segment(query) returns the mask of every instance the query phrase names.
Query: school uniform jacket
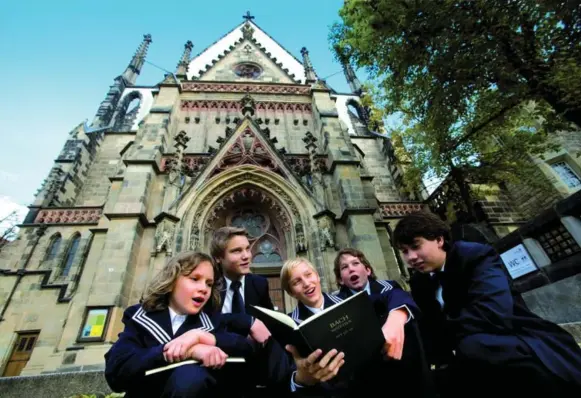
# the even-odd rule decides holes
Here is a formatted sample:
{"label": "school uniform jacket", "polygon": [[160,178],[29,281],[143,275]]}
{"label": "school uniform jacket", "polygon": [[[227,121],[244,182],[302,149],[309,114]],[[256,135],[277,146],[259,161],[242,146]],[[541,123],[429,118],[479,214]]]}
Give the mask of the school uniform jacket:
{"label": "school uniform jacket", "polygon": [[112,390],[118,392],[127,391],[126,397],[147,396],[149,391],[159,389],[160,377],[164,377],[165,373],[161,372],[151,376],[145,376],[145,371],[154,368],[168,365],[163,356],[164,345],[177,337],[190,330],[199,330],[212,333],[216,339],[216,345],[231,357],[247,357],[253,354],[254,346],[243,336],[225,332],[219,313],[209,314],[203,311],[196,315],[189,315],[174,335],[171,324],[170,314],[168,309],[146,312],[138,303],[126,309],[122,320],[125,326],[117,341],[105,355],[106,366],[105,375],[107,381]]}
{"label": "school uniform jacket", "polygon": [[[416,318],[419,314],[419,310],[410,293],[406,292],[396,281],[369,279],[370,289],[370,297],[374,304],[376,311],[384,322],[390,311],[401,308],[406,308],[412,317]],[[352,291],[346,286],[342,286],[337,295],[340,299],[345,299],[353,295]],[[382,297],[378,300],[374,297]]]}
{"label": "school uniform jacket", "polygon": [[[500,258],[491,246],[471,242],[457,241],[448,251],[444,270],[437,275],[439,282],[428,274],[416,274],[411,279],[412,294],[424,317],[430,323],[424,325],[432,340],[427,343],[436,357],[449,355],[449,350],[456,350],[456,355],[499,364],[518,358],[523,349],[530,351],[554,374],[567,381],[581,384],[581,350],[570,334],[557,325],[541,318],[528,310],[519,295],[511,289],[508,278],[502,266]],[[443,309],[435,297],[439,284],[442,288]],[[448,346],[445,351],[434,348]]]}
{"label": "school uniform jacket", "polygon": [[[350,386],[349,381],[341,381],[337,383],[334,381],[320,383],[313,386],[306,386],[294,388],[291,380],[291,391],[295,396],[306,397],[333,396],[352,396],[348,394]],[[313,315],[313,312],[300,302],[289,315],[298,325]],[[325,309],[343,301],[343,298],[331,294],[323,293],[324,303],[323,308]],[[378,312],[377,303],[386,302],[385,296],[375,294],[370,296],[373,303],[376,307],[376,312],[379,317],[384,316],[385,306]]]}
{"label": "school uniform jacket", "polygon": [[[254,274],[246,274],[244,284],[244,302],[247,314],[250,306],[255,305],[274,310],[274,306],[271,300],[269,293],[268,280],[262,276]],[[253,321],[252,317],[248,315],[230,314],[222,314],[223,318],[228,325],[228,330],[241,335],[248,335]],[[223,280],[223,288],[220,292],[221,296],[220,312],[225,300],[227,290],[227,282]]]}
{"label": "school uniform jacket", "polygon": [[[274,306],[271,300],[269,293],[268,280],[262,276],[250,273],[245,275],[244,282],[244,301],[247,312],[250,305],[256,305],[273,310]],[[223,306],[226,294],[227,285],[225,279],[223,282],[223,288],[221,291],[221,305]]]}
{"label": "school uniform jacket", "polygon": [[[287,314],[298,324],[299,324],[313,315],[313,312],[309,309],[301,302],[299,300],[298,304],[291,313]],[[331,295],[323,292],[324,303],[323,308],[325,309],[334,305],[344,300],[336,295]]]}

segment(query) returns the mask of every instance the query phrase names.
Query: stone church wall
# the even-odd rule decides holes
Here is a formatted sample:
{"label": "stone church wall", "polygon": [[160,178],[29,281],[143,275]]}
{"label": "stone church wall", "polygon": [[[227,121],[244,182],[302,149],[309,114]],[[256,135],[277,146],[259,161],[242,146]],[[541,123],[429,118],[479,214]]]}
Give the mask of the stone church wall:
{"label": "stone church wall", "polygon": [[[178,120],[177,131],[185,131],[190,139],[185,153],[199,153],[206,152],[210,146],[216,148],[220,145],[215,141],[219,138],[226,138],[226,127],[234,129],[236,125],[235,121],[241,119],[241,111],[230,109],[217,109],[212,108],[203,110],[181,109]],[[322,142],[316,127],[312,111],[300,110],[266,110],[256,109],[255,119],[262,129],[268,128],[270,132],[270,137],[279,140],[275,146],[279,149],[284,147],[287,153],[301,154],[306,152],[305,145],[302,140],[308,130]],[[182,95],[181,101],[198,101],[205,104],[217,101],[239,102],[243,94],[199,93],[193,94],[187,93]],[[252,96],[257,102],[286,103],[293,103],[310,105],[310,99],[304,96],[290,95],[263,95],[257,94]]]}
{"label": "stone church wall", "polygon": [[128,144],[135,139],[135,134],[122,134],[112,133],[106,135],[99,149],[94,162],[86,174],[86,180],[80,193],[75,202],[76,206],[102,206],[106,201],[111,185],[110,177],[114,177],[118,170],[122,172],[121,153]]}
{"label": "stone church wall", "polygon": [[375,188],[377,200],[381,202],[396,202],[407,199],[401,195],[391,174],[389,168],[389,161],[382,152],[381,147],[381,139],[375,138],[361,138],[351,137],[351,142],[358,147],[364,155],[362,163],[363,163],[365,170],[361,172],[370,175],[374,177],[372,183]]}

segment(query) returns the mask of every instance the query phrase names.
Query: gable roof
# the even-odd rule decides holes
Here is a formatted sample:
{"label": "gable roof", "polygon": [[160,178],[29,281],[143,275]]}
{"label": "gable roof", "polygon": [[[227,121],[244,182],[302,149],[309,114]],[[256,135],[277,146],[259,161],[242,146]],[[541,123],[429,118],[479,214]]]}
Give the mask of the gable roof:
{"label": "gable roof", "polygon": [[305,71],[302,63],[295,57],[253,22],[250,21],[241,23],[217,41],[208,47],[190,61],[188,68],[187,76],[188,80],[200,77],[200,70],[206,70],[207,65],[212,65],[213,61],[218,60],[218,55],[223,55],[225,51],[229,51],[231,46],[235,46],[238,41],[242,39],[243,35],[241,28],[247,23],[251,25],[254,29],[253,36],[260,45],[269,53],[271,58],[276,58],[278,62],[282,63],[282,69],[288,69],[290,75],[294,75],[294,79],[300,83],[305,83]]}

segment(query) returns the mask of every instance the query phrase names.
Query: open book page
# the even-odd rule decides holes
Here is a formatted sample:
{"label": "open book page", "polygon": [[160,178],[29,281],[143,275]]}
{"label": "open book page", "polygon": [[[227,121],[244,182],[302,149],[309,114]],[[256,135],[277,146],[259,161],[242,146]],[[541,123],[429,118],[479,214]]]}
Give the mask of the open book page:
{"label": "open book page", "polygon": [[310,322],[327,313],[331,311],[338,306],[342,305],[362,294],[366,294],[366,291],[363,290],[359,292],[340,302],[334,305],[324,309],[321,311],[313,315],[301,323],[299,327],[302,327]]}
{"label": "open book page", "polygon": [[257,306],[253,306],[257,309],[267,314],[268,315],[293,329],[297,329],[297,327],[296,323],[292,318],[285,314],[280,312],[261,307]]}

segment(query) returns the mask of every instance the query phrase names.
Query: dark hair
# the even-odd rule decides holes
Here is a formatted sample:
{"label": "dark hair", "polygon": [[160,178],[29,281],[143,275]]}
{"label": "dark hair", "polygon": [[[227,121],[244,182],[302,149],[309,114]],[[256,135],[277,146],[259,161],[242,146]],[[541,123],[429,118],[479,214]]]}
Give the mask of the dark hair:
{"label": "dark hair", "polygon": [[344,248],[339,251],[334,261],[334,272],[336,279],[336,283],[338,287],[341,287],[340,280],[341,282],[340,267],[340,259],[342,255],[350,255],[359,259],[359,260],[365,267],[371,271],[371,274],[369,275],[369,279],[375,280],[376,276],[372,267],[369,261],[365,256],[364,253],[359,250],[352,248]]}
{"label": "dark hair", "polygon": [[411,245],[417,237],[421,237],[428,240],[435,240],[439,237],[443,237],[444,241],[444,250],[448,249],[450,242],[450,227],[435,214],[427,211],[419,211],[410,214],[402,218],[395,227],[394,234],[394,242],[396,247],[399,248],[404,245]]}

